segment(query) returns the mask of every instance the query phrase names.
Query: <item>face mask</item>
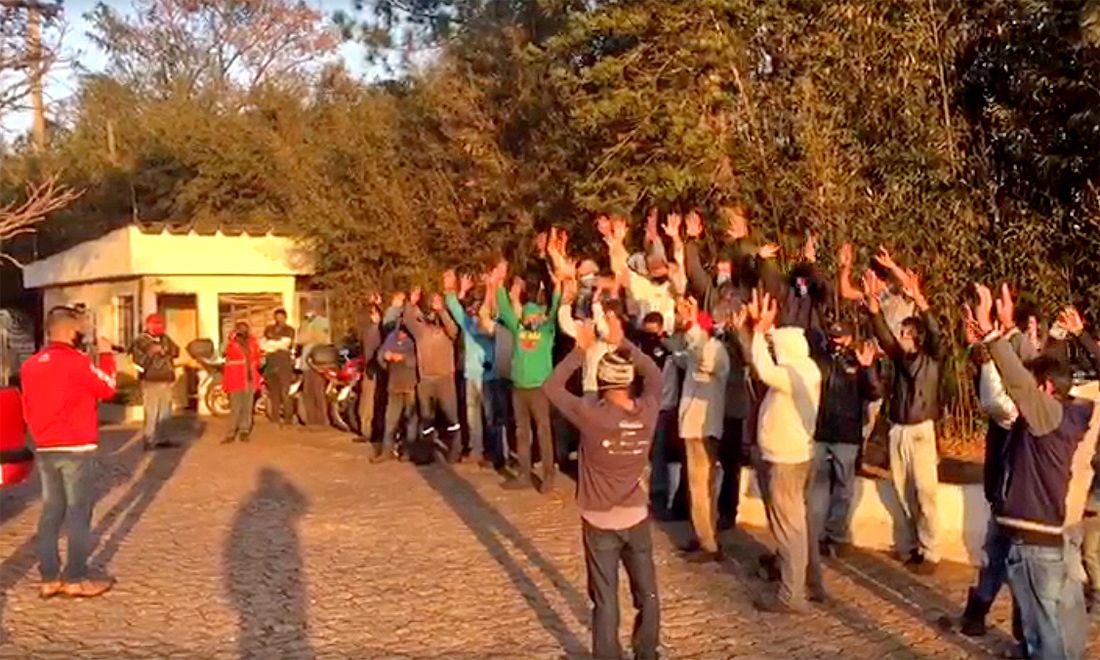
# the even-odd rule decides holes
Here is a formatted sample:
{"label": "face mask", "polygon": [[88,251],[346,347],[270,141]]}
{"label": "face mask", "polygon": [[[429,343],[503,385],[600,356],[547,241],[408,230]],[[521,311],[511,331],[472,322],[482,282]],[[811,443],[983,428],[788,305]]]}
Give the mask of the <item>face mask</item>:
{"label": "face mask", "polygon": [[75,332],[71,341],[71,345],[75,348],[79,349],[84,347],[85,341],[85,336],[82,331]]}
{"label": "face mask", "polygon": [[798,296],[805,297],[808,293],[808,281],[804,278],[796,278],[796,288]]}
{"label": "face mask", "polygon": [[596,278],[595,274],[589,274],[581,277],[579,281],[584,286],[590,286],[594,284]]}
{"label": "face mask", "polygon": [[898,343],[903,352],[907,354],[912,354],[917,352],[916,344],[910,337],[899,337]]}
{"label": "face mask", "polygon": [[661,276],[656,276],[651,278],[652,283],[656,285],[664,285],[668,280],[668,275],[663,275]]}
{"label": "face mask", "polygon": [[729,282],[730,282],[731,278],[730,274],[726,273],[719,272],[717,276],[716,283],[720,286]]}

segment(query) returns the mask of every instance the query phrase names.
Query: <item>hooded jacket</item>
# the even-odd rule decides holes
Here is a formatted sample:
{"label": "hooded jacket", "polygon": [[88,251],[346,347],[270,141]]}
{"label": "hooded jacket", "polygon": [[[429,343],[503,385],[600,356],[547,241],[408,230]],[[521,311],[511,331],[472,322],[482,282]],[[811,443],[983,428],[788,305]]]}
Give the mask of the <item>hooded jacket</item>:
{"label": "hooded jacket", "polygon": [[561,298],[560,292],[554,291],[548,310],[532,302],[524,304],[521,318],[512,307],[506,290],[501,286],[496,292],[497,302],[501,322],[512,334],[514,339],[511,369],[511,377],[515,388],[528,389],[540,388],[549,377],[553,369],[552,353],[557,326],[557,316]]}
{"label": "hooded jacket", "polygon": [[818,366],[810,356],[809,347],[803,329],[799,327],[781,327],[770,332],[776,354],[773,360],[764,335],[754,332],[751,349],[752,364],[760,381],[769,387],[760,406],[757,440],[763,460],[774,463],[800,463],[809,461],[813,458],[815,433],[821,393],[822,376]]}
{"label": "hooded jacket", "polygon": [[402,322],[416,343],[417,361],[421,379],[432,378],[453,377],[455,372],[454,342],[458,335],[458,329],[450,315],[444,310],[439,313],[440,323],[429,322],[422,317],[418,308],[410,304],[405,307],[402,318]]}

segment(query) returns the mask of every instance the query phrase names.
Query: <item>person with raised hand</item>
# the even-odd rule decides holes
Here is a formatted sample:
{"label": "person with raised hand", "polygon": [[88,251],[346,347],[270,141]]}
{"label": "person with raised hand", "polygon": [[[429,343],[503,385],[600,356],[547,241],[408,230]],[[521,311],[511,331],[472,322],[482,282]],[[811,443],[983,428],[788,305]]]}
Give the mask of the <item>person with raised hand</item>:
{"label": "person with raised hand", "polygon": [[[601,358],[598,365],[598,400],[575,396],[568,391],[567,382],[581,366],[596,340],[595,323],[588,322],[577,325],[575,349],[559,365],[541,388],[555,408],[581,432],[577,497],[582,523],[585,558],[592,609],[592,655],[596,658],[622,658],[619,639],[618,564],[624,564],[637,613],[632,638],[634,659],[655,660],[658,656],[659,634],[659,603],[646,491],[642,485],[660,407],[663,374],[653,360],[625,338]],[[611,326],[620,326],[616,334],[623,335],[622,319],[610,314],[605,321]],[[638,375],[642,381],[640,395],[632,392]]]}
{"label": "person with raised hand", "polygon": [[938,456],[934,424],[941,415],[939,389],[942,365],[947,349],[936,319],[922,290],[918,276],[910,271],[902,271],[892,261],[907,295],[914,301],[920,314],[903,320],[897,336],[891,331],[880,304],[880,297],[886,286],[871,269],[864,276],[864,303],[871,316],[871,324],[875,337],[894,367],[891,388],[889,447],[891,479],[906,518],[909,541],[915,538],[915,544],[897,548],[908,569],[926,575],[935,571],[939,560],[936,544],[938,517],[936,504],[938,484]]}
{"label": "person with raised hand", "polygon": [[[1011,540],[1006,562],[1009,586],[1018,605],[1028,658],[1083,658],[1087,628],[1083,589],[1072,563],[1080,561],[1074,541],[1067,539],[1072,477],[1079,448],[1088,431],[1096,404],[1069,396],[1073,380],[1067,363],[1044,354],[1025,365],[1004,335],[1004,328],[1014,328],[1015,303],[1008,285],[1002,287],[996,304],[989,288],[977,284],[978,303],[972,315],[1019,415],[1009,431],[1003,456],[1004,464],[994,516]],[[994,325],[993,307],[1001,326]]]}
{"label": "person with raised hand", "polygon": [[[758,379],[769,388],[761,404],[758,421],[757,438],[760,455],[760,477],[769,527],[775,540],[781,582],[775,594],[764,593],[754,603],[759,610],[786,614],[806,612],[807,586],[811,600],[825,601],[817,540],[811,537],[811,524],[807,499],[810,491],[814,438],[821,392],[821,372],[811,357],[804,330],[798,326],[775,327],[780,310],[769,294],[756,291],[748,306],[748,315],[752,321],[751,362]],[[774,359],[768,345],[769,338],[774,348]]]}

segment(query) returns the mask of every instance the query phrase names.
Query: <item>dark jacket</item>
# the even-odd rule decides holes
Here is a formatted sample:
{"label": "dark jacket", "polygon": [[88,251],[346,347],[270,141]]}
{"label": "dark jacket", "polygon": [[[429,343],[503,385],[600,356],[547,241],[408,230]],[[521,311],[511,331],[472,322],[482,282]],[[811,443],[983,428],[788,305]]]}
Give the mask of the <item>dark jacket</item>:
{"label": "dark jacket", "polygon": [[269,370],[273,369],[289,373],[293,370],[293,359],[291,351],[296,337],[295,329],[287,324],[279,325],[273,323],[265,327],[263,335],[264,340],[274,342],[281,340],[290,340],[287,344],[288,348],[275,350],[267,349],[265,369]]}
{"label": "dark jacket", "polygon": [[382,343],[382,330],[380,324],[370,322],[369,318],[361,319],[361,325],[359,331],[359,338],[364,368],[363,375],[365,379],[374,380],[378,376],[379,366],[376,359],[378,351]]}
{"label": "dark jacket", "polygon": [[999,338],[990,343],[990,353],[1001,375],[1006,390],[1019,410],[1019,416],[1008,433],[1004,451],[1004,470],[994,511],[997,521],[1011,535],[1027,543],[1060,547],[1065,542],[1063,537],[1073,459],[1079,443],[1084,439],[1093,413],[1094,402],[1079,400],[1061,401],[1039,389],[1034,378],[1005,339]]}
{"label": "dark jacket", "polygon": [[822,374],[822,390],[815,436],[818,442],[861,445],[865,404],[882,398],[882,384],[875,367],[864,368],[850,350],[831,350],[821,346],[814,357]]}
{"label": "dark jacket", "polygon": [[[148,333],[142,333],[134,342],[131,352],[135,365],[139,367],[141,380],[149,382],[174,382],[176,377],[173,361],[180,355],[180,348],[166,335],[154,336]],[[160,353],[155,352],[155,347],[160,347]]]}
{"label": "dark jacket", "polygon": [[631,411],[578,397],[567,391],[566,383],[584,362],[584,351],[575,350],[557,367],[542,388],[549,400],[568,421],[581,431],[578,489],[578,505],[581,511],[607,511],[620,506],[645,506],[649,499],[642,485],[642,476],[649,461],[649,454],[660,406],[662,375],[657,365],[638,348],[625,340],[619,350],[629,350],[637,373],[641,375],[644,384],[642,395],[635,400],[635,408]]}
{"label": "dark jacket", "polygon": [[893,364],[893,378],[890,407],[890,421],[896,424],[911,425],[939,419],[940,413],[939,387],[941,367],[946,351],[937,322],[931,312],[921,315],[925,326],[925,344],[913,355],[905,354],[880,312],[871,317],[872,329],[882,348]]}
{"label": "dark jacket", "polygon": [[444,310],[438,313],[435,321],[428,321],[416,306],[407,304],[402,315],[402,322],[415,341],[419,368],[421,378],[438,378],[442,377],[453,378],[455,373],[455,362],[454,343],[458,336],[458,328],[449,314]]}
{"label": "dark jacket", "polygon": [[828,280],[823,277],[814,263],[802,262],[794,266],[785,280],[778,269],[770,260],[764,262],[761,268],[762,279],[767,290],[778,302],[780,311],[779,326],[796,326],[808,331],[820,332],[825,326],[824,320],[826,311],[831,303],[833,297],[832,288]]}
{"label": "dark jacket", "polygon": [[[378,352],[377,361],[381,367],[388,370],[387,391],[391,393],[414,393],[418,382],[416,348],[411,336],[402,341],[399,336],[400,328],[392,331],[386,339],[382,349]],[[386,352],[396,353],[403,356],[403,360],[396,362],[388,362],[383,359]]]}

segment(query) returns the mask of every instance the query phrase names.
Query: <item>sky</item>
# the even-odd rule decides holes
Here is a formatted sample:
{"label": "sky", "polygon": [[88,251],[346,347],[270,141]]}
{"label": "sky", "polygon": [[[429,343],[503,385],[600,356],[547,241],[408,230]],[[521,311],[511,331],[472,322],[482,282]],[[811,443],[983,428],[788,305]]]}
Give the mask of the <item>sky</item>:
{"label": "sky", "polygon": [[[63,18],[65,29],[62,48],[64,62],[51,71],[46,84],[47,114],[51,114],[50,108],[70,98],[77,93],[79,78],[76,65],[93,72],[100,70],[105,66],[106,56],[87,37],[89,26],[83,15],[92,10],[96,4],[96,0],[63,0],[64,11]],[[351,72],[362,77],[377,75],[377,71],[367,64],[364,51],[361,46],[351,43],[341,45],[340,53]],[[2,129],[8,136],[25,132],[31,126],[30,112],[23,111],[4,118]],[[308,4],[315,6],[329,19],[337,10],[352,11],[353,0],[306,0]],[[133,0],[104,0],[106,4],[125,14],[133,10]]]}

